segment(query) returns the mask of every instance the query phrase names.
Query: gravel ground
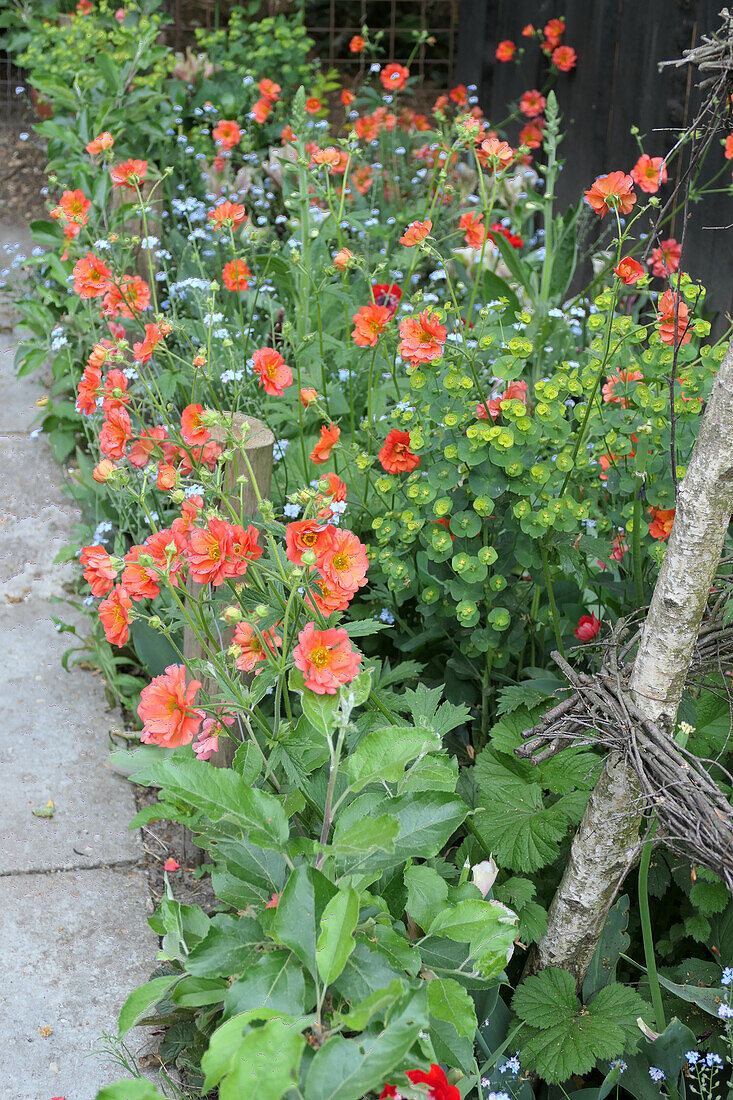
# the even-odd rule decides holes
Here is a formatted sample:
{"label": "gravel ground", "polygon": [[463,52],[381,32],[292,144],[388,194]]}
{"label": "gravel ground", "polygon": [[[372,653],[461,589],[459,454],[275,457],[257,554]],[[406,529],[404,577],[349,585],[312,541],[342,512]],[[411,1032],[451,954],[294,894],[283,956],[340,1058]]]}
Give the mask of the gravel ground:
{"label": "gravel ground", "polygon": [[[0,214],[12,213],[29,221],[47,217],[46,199],[41,192],[46,185],[45,168],[45,143],[32,129],[35,117],[30,108],[20,104],[14,104],[14,110],[0,121]],[[28,135],[24,141],[20,135]]]}

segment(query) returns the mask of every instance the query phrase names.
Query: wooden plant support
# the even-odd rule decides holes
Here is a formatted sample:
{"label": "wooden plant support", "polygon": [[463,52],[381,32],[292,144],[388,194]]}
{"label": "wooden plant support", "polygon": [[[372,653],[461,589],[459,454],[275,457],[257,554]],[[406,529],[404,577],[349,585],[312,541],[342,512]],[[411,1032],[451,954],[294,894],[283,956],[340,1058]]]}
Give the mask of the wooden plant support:
{"label": "wooden plant support", "polygon": [[[269,493],[273,462],[274,435],[266,425],[257,419],[239,413],[228,414],[232,419],[235,435],[244,441],[243,447],[236,450],[235,457],[227,464],[227,479],[224,491],[227,497],[243,519],[256,516],[258,510],[257,497],[242,450],[246,453],[260,497],[267,497]],[[214,653],[205,649],[196,637],[190,627],[185,626],[183,650],[186,664],[193,659],[205,659],[213,657]],[[237,745],[230,737],[223,740],[219,751],[210,758],[211,763],[219,767],[230,767]],[[218,651],[228,648],[232,641],[233,628],[219,621],[221,632],[221,644]],[[211,430],[211,438],[220,444],[225,442],[226,434],[220,425]],[[210,678],[200,677],[204,690],[214,692],[215,686]],[[189,579],[186,592],[200,594],[202,588]],[[251,674],[242,674],[243,680],[251,679]],[[247,478],[245,482],[237,484],[239,477]]]}
{"label": "wooden plant support", "polygon": [[[138,202],[137,192],[121,187],[112,188],[111,207],[113,212],[123,211],[125,231],[131,236],[143,237],[147,230],[147,236],[161,237],[163,204],[160,185],[157,186],[156,197],[151,197],[156,181],[144,180],[140,185],[140,192],[146,207],[145,228],[141,212],[135,212],[133,208]],[[150,282],[151,270],[156,273],[159,266],[152,251],[144,248],[140,245],[135,245],[132,254],[135,271],[146,283]],[[125,214],[125,207],[130,209]]]}

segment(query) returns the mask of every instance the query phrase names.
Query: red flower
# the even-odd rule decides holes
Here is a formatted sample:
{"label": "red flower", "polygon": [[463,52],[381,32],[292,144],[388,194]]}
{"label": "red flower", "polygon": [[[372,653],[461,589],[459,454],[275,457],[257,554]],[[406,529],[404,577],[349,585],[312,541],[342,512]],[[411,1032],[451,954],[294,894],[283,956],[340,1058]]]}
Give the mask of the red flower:
{"label": "red flower", "polygon": [[410,74],[408,69],[404,66],[397,63],[392,63],[383,68],[380,74],[380,80],[386,91],[398,91],[403,89]]}
{"label": "red flower", "polygon": [[129,462],[137,468],[143,468],[148,464],[150,457],[156,446],[167,438],[166,429],[162,426],[142,429],[139,437],[131,446],[128,456]]}
{"label": "red flower", "polygon": [[491,137],[481,142],[479,160],[491,171],[500,171],[508,167],[516,156],[514,149],[505,142],[493,137]]}
{"label": "red flower", "polygon": [[544,119],[537,118],[523,127],[519,135],[519,144],[527,147],[531,149],[539,148],[542,143],[543,139]]}
{"label": "red flower", "polygon": [[206,529],[194,528],[190,533],[185,551],[190,577],[199,584],[209,583],[216,587],[231,579],[244,575],[250,562],[259,559],[263,549],[257,544],[258,534],[257,529],[250,525],[246,530],[222,520],[211,518]]}
{"label": "red flower", "polygon": [[546,97],[541,94],[538,90],[534,89],[524,92],[519,101],[519,107],[521,112],[529,118],[535,118],[543,113],[546,105]]}
{"label": "red flower", "polygon": [[371,303],[360,308],[352,319],[355,326],[351,335],[356,345],[362,347],[372,347],[376,346],[378,338],[393,315],[393,311],[384,306]]}
{"label": "red flower", "polygon": [[545,26],[543,30],[545,41],[553,47],[558,47],[565,30],[565,21],[561,18],[552,18]]}
{"label": "red flower", "polygon": [[467,245],[472,248],[476,249],[480,249],[483,244],[485,236],[485,228],[482,222],[484,214],[471,211],[461,215],[459,223],[459,228],[464,231],[464,238]]}
{"label": "red flower", "polygon": [[114,144],[114,140],[111,134],[105,131],[101,133],[86,145],[87,152],[91,155],[96,155],[107,149],[111,148]]}
{"label": "red flower", "polygon": [[614,271],[624,284],[631,285],[635,283],[645,274],[643,266],[637,261],[630,257],[624,257],[614,269]]}
{"label": "red flower", "polygon": [[413,1084],[428,1084],[428,1100],[460,1100],[460,1092],[458,1088],[449,1084],[445,1073],[439,1065],[431,1064],[430,1071],[426,1072],[418,1070],[407,1071],[406,1075]]}
{"label": "red flower", "polygon": [[261,96],[267,100],[274,103],[278,100],[281,90],[281,86],[268,78],[265,78],[259,82],[258,87]]}
{"label": "red flower", "polygon": [[315,520],[303,520],[289,523],[286,528],[286,557],[297,566],[303,565],[302,554],[308,551],[313,551],[317,560],[321,559],[327,550],[332,547],[335,528],[331,525],[325,525]]}
{"label": "red flower", "polygon": [[561,72],[568,72],[575,68],[577,61],[577,56],[575,51],[571,46],[563,45],[554,49],[552,53],[552,62]]}
{"label": "red flower", "polygon": [[332,424],[328,427],[322,426],[320,430],[320,438],[310,454],[310,458],[314,463],[319,464],[325,463],[330,457],[332,449],[340,437],[340,430],[337,425]]}
{"label": "red flower", "polygon": [[651,157],[644,153],[631,170],[631,175],[634,181],[640,189],[647,193],[656,193],[661,185],[667,181],[667,171],[664,157]]}
{"label": "red flower", "polygon": [[252,117],[257,123],[262,124],[266,121],[272,109],[272,102],[267,98],[262,96],[254,105],[251,112]]}
{"label": "red flower", "polygon": [[110,175],[113,183],[113,187],[125,187],[131,190],[135,190],[146,177],[149,162],[142,160],[130,159],[115,166],[110,169]]}
{"label": "red flower", "polygon": [[305,109],[307,113],[316,114],[322,109],[322,104],[319,98],[315,97],[311,97],[305,101]]}
{"label": "red flower", "polygon": [[508,228],[497,222],[492,224],[488,235],[491,240],[495,241],[494,233],[499,233],[516,249],[520,249],[523,245],[523,239],[519,236],[511,233]]}
{"label": "red flower", "polygon": [[251,272],[247,264],[242,260],[232,260],[225,264],[223,269],[222,276],[223,281],[226,288],[231,291],[246,291],[249,287],[249,279],[251,276]]}
{"label": "red flower", "polygon": [[371,289],[375,304],[390,311],[391,316],[394,316],[402,296],[402,290],[395,284],[374,284]]}
{"label": "red flower", "polygon": [[396,1087],[386,1083],[381,1093],[379,1100],[390,1100],[390,1098],[394,1098],[398,1095]]}
{"label": "red flower", "polygon": [[412,452],[410,448],[410,433],[394,429],[388,433],[383,446],[379,452],[378,458],[383,468],[389,473],[408,472],[420,466],[420,457]]}
{"label": "red flower", "polygon": [[129,614],[132,604],[123,586],[116,585],[106,600],[100,603],[98,611],[107,641],[116,646],[123,646],[129,639]]}
{"label": "red flower", "polygon": [[360,35],[354,35],[349,42],[349,51],[356,54],[361,52],[366,45],[366,39]]}
{"label": "red flower", "polygon": [[[266,660],[266,653],[261,641],[251,624],[244,622],[236,624],[233,639],[234,644],[240,648],[241,652],[236,659],[236,667],[241,671],[250,672],[255,671],[258,664]],[[272,656],[276,656],[276,647],[282,646],[282,638],[277,635],[274,627],[260,632],[265,645]]]}
{"label": "red flower", "polygon": [[190,446],[203,446],[211,437],[209,430],[201,422],[201,415],[204,410],[202,405],[198,404],[187,405],[181,415],[181,434],[184,442]]}
{"label": "red flower", "polygon": [[78,385],[76,407],[79,412],[88,416],[93,414],[96,410],[97,393],[101,385],[101,369],[88,362],[85,367]]}
{"label": "red flower", "polygon": [[604,176],[598,177],[590,189],[584,192],[585,200],[597,214],[603,217],[611,209],[617,209],[619,213],[624,215],[629,214],[637,198],[633,190],[633,178],[620,171],[616,171]]}
{"label": "red flower", "polygon": [[136,711],[144,723],[141,739],[142,743],[155,744],[171,748],[190,743],[198,731],[205,712],[193,707],[198,690],[203,686],[195,679],[187,687],[185,681],[186,670],[184,665],[170,665],[163,674],[157,677],[141,692],[141,701]]}
{"label": "red flower", "polygon": [[102,453],[111,459],[118,459],[124,456],[127,442],[132,436],[130,417],[124,408],[119,407],[111,410],[104,422],[99,435],[99,442]]}
{"label": "red flower", "polygon": [[516,44],[511,40],[502,40],[498,45],[495,51],[495,56],[498,61],[503,62],[507,62],[512,60],[516,52]]}
{"label": "red flower", "polygon": [[179,870],[181,866],[174,858],[170,857],[165,860],[163,867],[165,872],[171,873]]}
{"label": "red flower", "polygon": [[585,642],[592,640],[599,633],[601,624],[600,620],[592,612],[590,616],[586,615],[581,617],[576,628],[574,628],[574,633],[578,640]]}
{"label": "red flower", "polygon": [[244,205],[224,201],[217,206],[214,210],[208,213],[208,219],[213,229],[217,231],[223,228],[236,228],[244,222],[246,215],[246,211]]}
{"label": "red flower", "polygon": [[670,346],[688,344],[693,336],[689,319],[689,309],[685,303],[678,300],[678,296],[668,289],[659,299],[657,321],[661,342]]}
{"label": "red flower", "polygon": [[623,409],[628,407],[629,399],[626,397],[620,397],[616,395],[615,390],[616,385],[622,383],[631,383],[639,381],[643,381],[643,372],[636,370],[626,370],[622,369],[616,374],[608,377],[602,388],[602,394],[605,403],[619,403]]}
{"label": "red flower", "polygon": [[328,584],[345,592],[354,592],[367,584],[366,575],[369,565],[365,547],[351,531],[335,528],[331,537],[331,544],[324,551],[318,563],[319,569]]}
{"label": "red flower", "polygon": [[649,526],[649,532],[652,538],[661,541],[666,541],[670,534],[673,526],[675,515],[675,508],[665,510],[654,507],[650,509],[652,520]]}
{"label": "red flower", "polygon": [[726,138],[724,150],[724,155],[726,159],[733,159],[733,133]]}

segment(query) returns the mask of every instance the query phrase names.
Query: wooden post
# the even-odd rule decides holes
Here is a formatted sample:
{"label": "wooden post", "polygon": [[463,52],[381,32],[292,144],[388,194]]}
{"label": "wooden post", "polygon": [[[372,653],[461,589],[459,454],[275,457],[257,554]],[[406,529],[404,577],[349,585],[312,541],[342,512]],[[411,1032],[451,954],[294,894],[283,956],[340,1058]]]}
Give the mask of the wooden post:
{"label": "wooden post", "polygon": [[[251,467],[260,497],[268,497],[273,463],[274,435],[266,425],[257,419],[238,413],[230,414],[235,435],[244,442],[227,465],[227,478],[223,491],[243,520],[256,515],[258,510],[257,497],[250,473],[242,451],[246,452],[246,456]],[[189,626],[184,629],[184,660],[211,658],[215,653],[205,650]],[[231,738],[223,740],[219,751],[210,758],[212,764],[221,767],[230,767],[237,746]],[[218,652],[230,646],[234,629],[221,622],[221,641]],[[212,439],[220,443],[225,443],[226,433],[221,425],[210,430]],[[186,592],[199,596],[202,587],[189,579]],[[215,687],[210,677],[201,677],[203,688],[208,692],[213,692]],[[240,477],[247,479],[243,483],[237,484]]]}
{"label": "wooden post", "polygon": [[[146,229],[148,237],[153,236],[160,240],[162,224],[163,201],[159,183],[157,187],[156,197],[150,198],[156,185],[155,181],[143,180],[139,187],[142,199],[146,207],[145,228],[143,224],[142,213],[132,209],[138,202],[137,194],[129,189],[118,187],[113,188],[111,203],[112,211],[123,211],[125,231],[131,236],[143,237]],[[138,275],[149,284],[151,277],[151,264],[153,273],[157,272],[159,266],[151,250],[138,245],[133,247],[134,266]]]}

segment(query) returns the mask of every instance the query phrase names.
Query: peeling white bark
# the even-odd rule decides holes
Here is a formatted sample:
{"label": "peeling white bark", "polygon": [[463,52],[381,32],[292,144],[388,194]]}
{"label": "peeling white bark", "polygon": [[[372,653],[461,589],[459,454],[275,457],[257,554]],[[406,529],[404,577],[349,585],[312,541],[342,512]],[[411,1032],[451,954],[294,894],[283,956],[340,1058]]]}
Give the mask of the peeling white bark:
{"label": "peeling white bark", "polygon": [[[675,520],[639,645],[630,684],[633,699],[651,719],[673,729],[689,665],[733,509],[733,340],[720,367],[700,428],[686,476],[679,487]],[[596,786],[572,845],[568,864],[549,911],[547,932],[528,960],[527,973],[555,965],[571,971],[580,987],[595,951],[609,908],[638,851],[641,816],[637,810],[640,792],[635,776],[618,755],[610,755]]]}

